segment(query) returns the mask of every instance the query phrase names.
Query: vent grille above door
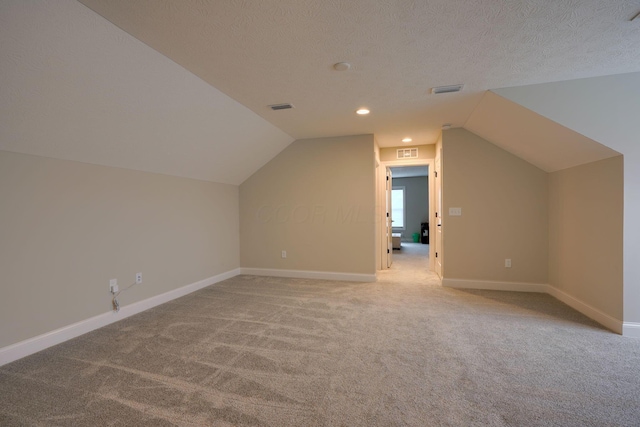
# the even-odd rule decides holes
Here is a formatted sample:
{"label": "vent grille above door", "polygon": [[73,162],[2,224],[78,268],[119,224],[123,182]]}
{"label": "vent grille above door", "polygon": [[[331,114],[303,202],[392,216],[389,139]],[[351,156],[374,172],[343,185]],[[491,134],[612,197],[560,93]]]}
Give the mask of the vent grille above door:
{"label": "vent grille above door", "polygon": [[397,159],[401,159],[418,158],[418,148],[408,148],[406,149],[398,149],[397,152]]}

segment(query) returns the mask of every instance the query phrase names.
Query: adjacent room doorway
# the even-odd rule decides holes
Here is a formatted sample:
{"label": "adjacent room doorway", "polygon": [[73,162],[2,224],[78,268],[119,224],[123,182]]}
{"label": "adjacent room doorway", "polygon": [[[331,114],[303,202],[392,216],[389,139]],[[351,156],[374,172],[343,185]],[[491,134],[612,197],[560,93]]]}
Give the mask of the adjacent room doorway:
{"label": "adjacent room doorway", "polygon": [[393,268],[394,254],[399,262],[403,256],[412,256],[412,263],[398,262],[395,268],[423,265],[426,271],[435,271],[435,265],[433,251],[434,242],[432,238],[435,224],[434,205],[433,159],[417,159],[409,161],[395,161],[383,162],[381,173],[385,181],[384,194],[380,194],[385,209],[384,214],[384,221],[380,221],[380,241],[385,243],[378,249],[382,251],[382,270]]}

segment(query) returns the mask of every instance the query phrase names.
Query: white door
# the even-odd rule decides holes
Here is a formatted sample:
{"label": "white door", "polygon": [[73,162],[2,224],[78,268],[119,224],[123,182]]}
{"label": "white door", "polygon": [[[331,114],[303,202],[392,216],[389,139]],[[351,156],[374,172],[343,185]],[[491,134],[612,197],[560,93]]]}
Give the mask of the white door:
{"label": "white door", "polygon": [[387,256],[387,268],[390,268],[392,263],[393,248],[392,231],[392,202],[391,204],[392,196],[392,174],[390,168],[386,167],[386,182],[385,186],[386,200],[386,224]]}
{"label": "white door", "polygon": [[443,236],[442,229],[442,190],[441,167],[441,149],[436,153],[435,164],[435,170],[434,172],[436,196],[436,210],[435,214],[436,218],[435,243],[435,270],[438,276],[442,278],[443,267],[442,262],[442,240]]}

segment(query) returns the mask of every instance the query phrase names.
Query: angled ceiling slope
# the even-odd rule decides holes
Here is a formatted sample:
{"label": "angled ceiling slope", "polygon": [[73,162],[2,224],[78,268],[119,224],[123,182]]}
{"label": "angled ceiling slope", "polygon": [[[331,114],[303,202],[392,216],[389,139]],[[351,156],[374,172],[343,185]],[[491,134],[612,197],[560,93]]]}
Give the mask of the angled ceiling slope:
{"label": "angled ceiling slope", "polygon": [[[499,0],[405,0],[383,1],[359,0],[79,0],[132,35],[191,71],[295,138],[309,138],[373,133],[381,147],[398,146],[403,137],[410,136],[417,145],[434,143],[439,136],[441,125],[447,122],[458,128],[466,121],[485,91],[489,89],[636,71],[640,71],[640,50],[637,45],[640,23],[628,21],[640,8],[639,0],[547,0],[525,1]],[[432,87],[465,83],[461,93],[434,95],[429,91]],[[273,112],[266,105],[292,102],[296,109]],[[350,71],[336,72],[331,65],[346,60],[352,64]],[[362,106],[370,107],[371,115],[357,118],[353,111]]]}
{"label": "angled ceiling slope", "polygon": [[5,0],[0,3],[0,136],[0,149],[9,151],[238,185],[289,144],[293,138],[226,95],[74,0],[39,1]]}
{"label": "angled ceiling slope", "polygon": [[552,172],[616,156],[620,153],[562,125],[557,123],[491,91],[487,91],[484,96],[463,127],[470,131],[547,172]]}
{"label": "angled ceiling slope", "polygon": [[622,74],[508,88],[494,90],[497,94],[577,132],[625,155],[640,154],[637,125],[640,114],[640,72]]}

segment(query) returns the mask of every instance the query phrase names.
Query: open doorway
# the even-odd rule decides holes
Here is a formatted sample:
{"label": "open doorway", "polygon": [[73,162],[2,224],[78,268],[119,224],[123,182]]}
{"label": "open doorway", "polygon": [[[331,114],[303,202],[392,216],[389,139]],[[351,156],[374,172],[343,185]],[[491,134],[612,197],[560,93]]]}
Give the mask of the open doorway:
{"label": "open doorway", "polygon": [[429,233],[430,211],[429,182],[429,165],[421,165],[417,166],[389,166],[391,181],[390,189],[391,213],[392,250],[398,264],[418,266],[428,269],[429,265],[429,251],[430,237]]}
{"label": "open doorway", "polygon": [[[430,210],[429,199],[429,166],[420,166],[391,167],[392,207],[392,231],[400,238],[398,243],[419,243],[429,246],[429,214]],[[401,250],[401,245],[394,245],[394,249]]]}
{"label": "open doorway", "polygon": [[[432,248],[434,243],[432,238],[435,221],[434,202],[433,173],[434,159],[419,159],[392,160],[381,162],[378,176],[382,184],[378,186],[381,190],[377,197],[381,207],[380,217],[386,219],[387,215],[392,218],[391,226],[387,228],[388,221],[380,221],[378,230],[380,258],[379,270],[403,268],[406,263],[402,262],[404,255],[411,256],[421,265],[425,272],[434,271],[434,256]],[[404,187],[403,191],[398,192],[401,201],[391,202],[390,211],[385,211],[385,207],[389,207],[387,200],[387,191],[392,192],[394,187]],[[387,170],[390,175],[391,185],[386,186]],[[421,189],[415,189],[417,183],[423,184]],[[392,212],[394,205],[400,209],[395,208],[396,212]],[[414,262],[409,264],[418,265]]]}

